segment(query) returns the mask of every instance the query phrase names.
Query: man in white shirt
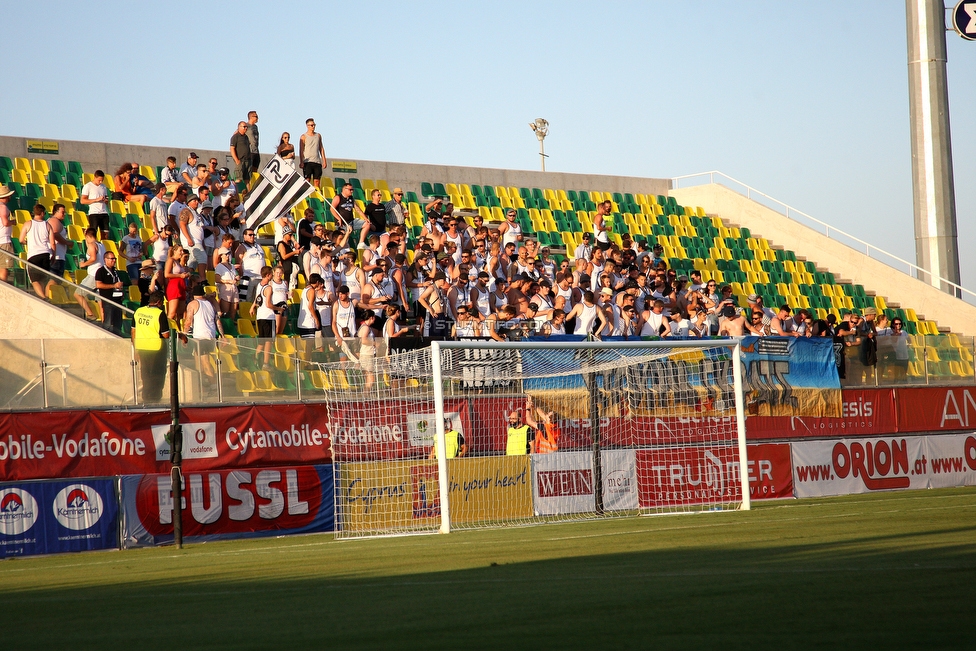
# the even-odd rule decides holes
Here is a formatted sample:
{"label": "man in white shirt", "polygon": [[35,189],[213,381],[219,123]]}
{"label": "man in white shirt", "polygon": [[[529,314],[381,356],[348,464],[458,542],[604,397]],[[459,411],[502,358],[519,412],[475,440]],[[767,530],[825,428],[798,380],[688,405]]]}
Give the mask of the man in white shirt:
{"label": "man in white shirt", "polygon": [[220,167],[213,178],[210,186],[213,194],[212,202],[215,208],[226,205],[229,198],[237,193],[237,189],[229,174],[229,168],[225,167]]}
{"label": "man in white shirt", "polygon": [[197,212],[200,202],[196,195],[191,195],[187,198],[186,207],[181,211],[179,219],[180,237],[183,247],[188,251],[190,265],[195,266],[201,277],[205,274],[208,263],[206,251],[204,247],[205,230],[201,215]]}
{"label": "man in white shirt", "polygon": [[592,253],[592,244],[591,246],[592,236],[589,232],[582,235],[582,242],[575,250],[574,259],[578,259],[589,260]]}
{"label": "man in white shirt", "polygon": [[0,281],[8,281],[9,269],[13,264],[15,255],[12,243],[12,228],[14,221],[7,204],[16,192],[5,185],[0,185],[0,249],[8,253],[10,256],[0,255]]}
{"label": "man in white shirt", "polygon": [[154,188],[155,194],[151,200],[149,205],[153,228],[154,233],[159,236],[167,224],[175,225],[168,213],[169,205],[165,200],[167,189],[166,183],[157,183]]}
{"label": "man in white shirt", "polygon": [[187,198],[188,194],[188,190],[186,186],[180,185],[177,189],[168,209],[168,216],[172,218],[174,222],[178,221],[180,214],[186,207]]}
{"label": "man in white shirt", "polygon": [[109,201],[108,191],[104,184],[104,172],[97,169],[93,176],[93,180],[83,186],[80,198],[81,204],[88,206],[88,215],[90,227],[98,229],[101,233],[102,240],[109,237],[108,205]]}
{"label": "man in white shirt", "polygon": [[179,181],[184,184],[188,185],[192,185],[193,180],[197,175],[197,165],[198,157],[195,152],[190,152],[186,162],[181,167],[179,171],[180,176]]}

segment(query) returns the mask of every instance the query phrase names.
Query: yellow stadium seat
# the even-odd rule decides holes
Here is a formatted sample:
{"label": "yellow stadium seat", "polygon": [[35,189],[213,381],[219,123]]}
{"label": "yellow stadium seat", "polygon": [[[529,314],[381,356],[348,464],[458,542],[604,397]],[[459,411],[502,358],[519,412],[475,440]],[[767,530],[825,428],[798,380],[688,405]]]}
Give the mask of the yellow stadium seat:
{"label": "yellow stadium seat", "polygon": [[77,189],[74,185],[68,184],[63,184],[60,189],[61,196],[65,199],[71,202],[77,202],[79,198]]}
{"label": "yellow stadium seat", "polygon": [[21,170],[28,174],[33,170],[28,159],[18,157],[14,159],[14,169]]}
{"label": "yellow stadium seat", "polygon": [[66,294],[64,287],[60,285],[54,285],[50,287],[49,286],[47,294],[50,301],[56,305],[66,305],[74,303],[75,301],[69,299]]}
{"label": "yellow stadium seat", "polygon": [[45,159],[38,158],[32,160],[34,170],[46,175],[50,172],[49,162]]}
{"label": "yellow stadium seat", "polygon": [[[258,338],[258,334],[253,323],[250,319],[238,319],[238,334],[243,337]],[[243,314],[245,312],[242,305],[240,310]]]}
{"label": "yellow stadium seat", "polygon": [[11,181],[12,181],[21,185],[25,185],[32,182],[31,178],[29,177],[27,172],[22,169],[18,168],[11,171],[10,174]]}

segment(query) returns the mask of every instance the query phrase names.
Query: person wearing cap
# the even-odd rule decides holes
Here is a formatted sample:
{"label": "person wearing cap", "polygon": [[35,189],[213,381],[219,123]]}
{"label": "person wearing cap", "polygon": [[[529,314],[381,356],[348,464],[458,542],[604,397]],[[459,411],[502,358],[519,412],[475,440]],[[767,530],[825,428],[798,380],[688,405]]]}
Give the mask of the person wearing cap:
{"label": "person wearing cap", "polygon": [[385,307],[395,302],[393,284],[386,278],[384,268],[380,266],[374,266],[369,275],[369,280],[363,288],[362,295],[357,305],[360,309],[372,311],[376,317],[376,328],[381,329],[385,322]]}
{"label": "person wearing cap", "polygon": [[252,163],[250,146],[250,142],[247,136],[247,122],[241,121],[230,140],[230,152],[236,166],[237,180],[245,184],[245,186],[250,182],[252,170]]}
{"label": "person wearing cap", "polygon": [[198,157],[195,152],[191,152],[188,154],[187,161],[180,167],[179,174],[179,178],[180,182],[195,189],[194,180],[197,175],[197,167]]}
{"label": "person wearing cap", "polygon": [[740,337],[744,335],[746,331],[746,321],[744,316],[732,305],[724,305],[720,311],[719,336],[725,336]]}
{"label": "person wearing cap", "polygon": [[431,285],[425,289],[419,298],[418,302],[426,311],[423,336],[433,338],[444,338],[451,330],[452,321],[450,317],[447,294],[451,287],[447,277],[442,271],[437,271],[433,276]]}
{"label": "person wearing cap", "polygon": [[582,233],[581,244],[576,247],[574,254],[574,260],[582,260],[589,261],[592,254],[592,235],[589,233]]}
{"label": "person wearing cap", "polygon": [[204,220],[198,211],[200,204],[199,198],[196,194],[187,196],[186,206],[179,214],[180,241],[183,247],[189,254],[189,264],[195,268],[199,274],[204,275],[208,266],[208,261],[204,243],[205,234]]}
{"label": "person wearing cap", "polygon": [[213,197],[212,202],[215,210],[221,206],[226,206],[230,197],[237,194],[237,189],[230,177],[230,170],[226,167],[220,167],[211,175],[210,188]]}
{"label": "person wearing cap", "polygon": [[322,140],[321,135],[315,131],[316,124],[314,118],[308,118],[305,122],[307,131],[300,137],[299,154],[299,162],[304,178],[316,188],[320,188],[320,181],[323,170],[327,165],[327,159]]}
{"label": "person wearing cap", "polygon": [[12,243],[13,221],[8,205],[10,199],[15,194],[14,190],[5,185],[0,185],[0,250],[8,255],[0,254],[0,281],[8,282],[9,270],[14,264],[16,257]]}

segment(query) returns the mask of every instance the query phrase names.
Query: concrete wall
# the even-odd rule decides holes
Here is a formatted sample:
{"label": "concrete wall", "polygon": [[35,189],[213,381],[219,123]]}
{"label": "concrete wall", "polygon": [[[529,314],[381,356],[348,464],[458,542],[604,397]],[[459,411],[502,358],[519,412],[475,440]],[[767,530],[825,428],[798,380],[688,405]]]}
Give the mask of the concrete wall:
{"label": "concrete wall", "polygon": [[708,184],[670,191],[680,205],[702,206],[708,214],[715,214],[736,226],[749,228],[753,235],[765,237],[772,244],[780,245],[834,273],[836,277],[848,279],[884,297],[886,301],[915,309],[920,318],[937,321],[940,327],[948,326],[955,334],[976,335],[976,307],[960,300],[822,234],[719,184]]}
{"label": "concrete wall", "polygon": [[33,294],[22,291],[7,283],[0,282],[0,302],[4,307],[5,316],[0,321],[0,339],[118,339],[113,334],[74,315],[37,298]]}
{"label": "concrete wall", "polygon": [[[420,193],[421,182],[464,183],[481,185],[550,188],[570,190],[593,190],[667,195],[669,181],[665,179],[529,171],[357,160],[327,153],[330,160],[355,162],[358,168],[356,173],[332,172],[330,164],[327,175],[345,178],[352,176],[361,179],[384,179],[393,187],[398,185],[409,191]],[[123,162],[135,162],[151,166],[164,165],[167,157],[173,155],[182,165],[190,151],[196,152],[203,163],[213,156],[233,170],[233,162],[228,149],[217,151],[198,148],[188,149],[60,140],[60,153],[56,156],[27,153],[26,137],[0,136],[0,156],[71,160],[80,162],[86,172],[100,169],[112,174]],[[271,152],[267,150],[262,153],[262,159],[267,160]]]}

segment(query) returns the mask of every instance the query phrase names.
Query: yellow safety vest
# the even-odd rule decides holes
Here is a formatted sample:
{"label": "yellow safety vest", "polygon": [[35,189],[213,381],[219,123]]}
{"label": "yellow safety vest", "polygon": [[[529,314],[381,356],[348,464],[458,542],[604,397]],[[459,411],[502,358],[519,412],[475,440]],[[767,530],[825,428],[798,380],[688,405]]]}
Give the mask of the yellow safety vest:
{"label": "yellow safety vest", "polygon": [[[447,458],[449,459],[456,458],[460,450],[460,436],[459,432],[455,430],[445,432],[445,439]],[[435,458],[438,458],[436,448],[436,441],[435,444]]]}
{"label": "yellow safety vest", "polygon": [[508,428],[508,433],[506,451],[506,455],[523,455],[527,454],[528,436],[529,425],[523,425],[517,428],[511,427]]}
{"label": "yellow safety vest", "polygon": [[144,306],[136,310],[134,314],[135,332],[134,341],[136,350],[153,351],[163,350],[163,341],[159,332],[159,318],[162,311],[159,307]]}

